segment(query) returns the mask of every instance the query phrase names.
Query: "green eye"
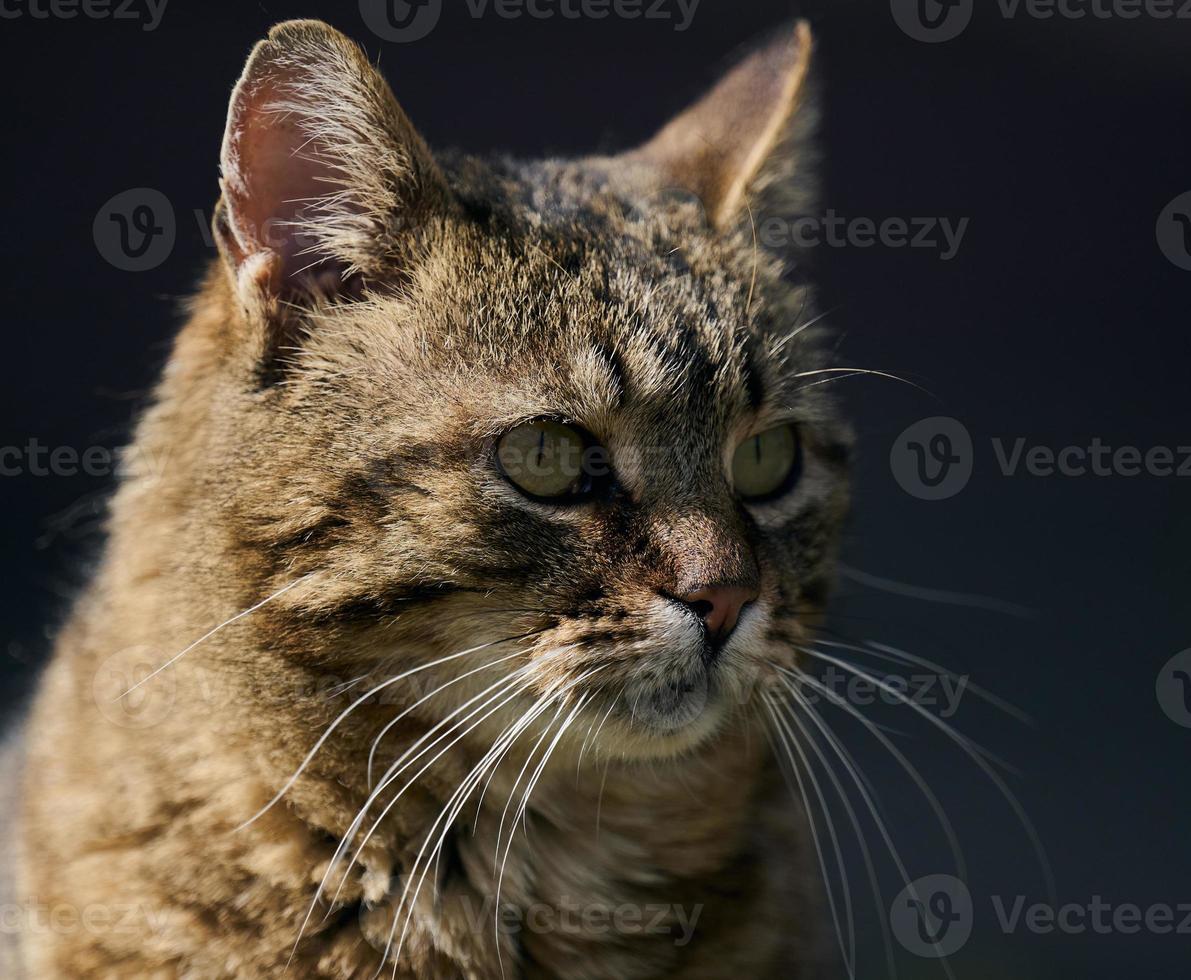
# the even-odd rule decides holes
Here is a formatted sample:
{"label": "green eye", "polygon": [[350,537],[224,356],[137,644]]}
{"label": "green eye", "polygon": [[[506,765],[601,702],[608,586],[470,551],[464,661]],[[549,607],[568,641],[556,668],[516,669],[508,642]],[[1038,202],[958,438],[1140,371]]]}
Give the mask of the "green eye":
{"label": "green eye", "polygon": [[773,497],[791,485],[800,460],[799,441],[793,425],[781,425],[748,438],[737,449],[732,463],[733,481],[738,493],[747,500],[760,500]]}
{"label": "green eye", "polygon": [[538,420],[517,426],[502,437],[497,445],[497,459],[501,470],[512,483],[528,495],[538,498],[565,498],[585,493],[590,487],[590,480],[584,464],[588,441],[581,432],[569,426],[548,420]]}

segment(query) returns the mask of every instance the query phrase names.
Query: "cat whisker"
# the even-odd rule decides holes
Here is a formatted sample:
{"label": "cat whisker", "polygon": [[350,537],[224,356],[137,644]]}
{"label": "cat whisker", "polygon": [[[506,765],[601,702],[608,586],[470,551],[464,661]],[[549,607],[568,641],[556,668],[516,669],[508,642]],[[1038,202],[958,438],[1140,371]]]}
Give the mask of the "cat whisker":
{"label": "cat whisker", "polygon": [[845,375],[852,376],[859,375],[872,376],[895,381],[912,387],[933,398],[938,398],[935,394],[916,382],[892,373],[879,370],[854,367],[837,367],[833,368],[823,368],[799,372],[792,377],[796,380],[802,378],[824,375]]}
{"label": "cat whisker", "polygon": [[[477,801],[477,809],[476,822],[473,826],[473,837],[476,831],[484,796],[497,767],[514,743],[519,732],[515,732],[503,745],[496,744],[502,740],[497,740],[491,750],[485,754],[485,759],[490,759],[491,763],[482,767],[476,779],[477,782],[484,777],[484,771],[488,769],[488,777]],[[466,804],[466,794],[453,812],[448,824],[453,825],[458,814]],[[442,841],[441,839],[435,854],[436,869],[438,858],[441,854]],[[515,725],[510,725],[503,731],[502,736],[511,732]]]}
{"label": "cat whisker", "polygon": [[1027,619],[1033,618],[1037,615],[1033,609],[990,596],[944,590],[909,584],[878,576],[841,563],[838,567],[841,576],[867,587],[892,594],[928,602],[979,609]]}
{"label": "cat whisker", "polygon": [[603,774],[601,781],[600,789],[597,795],[597,802],[595,818],[595,838],[598,844],[599,840],[603,798],[609,772],[612,760],[611,753],[606,760]]}
{"label": "cat whisker", "polygon": [[819,386],[835,383],[855,377],[862,376],[864,372],[855,371],[849,373],[837,375],[827,379],[821,380],[798,386],[793,390],[796,392],[804,392]]}
{"label": "cat whisker", "polygon": [[771,356],[776,358],[781,356],[785,347],[798,336],[837,311],[840,307],[836,306],[826,311],[801,324],[775,344],[770,348]]}
{"label": "cat whisker", "polygon": [[[347,867],[343,870],[340,883],[330,903],[334,907],[350,873],[357,863],[364,848],[388,813],[401,797],[432,764],[493,713],[517,696],[521,690],[515,690],[510,695],[507,688],[498,691],[471,713],[451,727],[444,735],[415,755],[407,765],[412,765],[439,741],[497,701],[501,701],[471,725],[443,749],[409,780],[386,806],[356,849]],[[350,846],[373,803],[400,773],[395,764],[365,802],[335,851],[306,915],[291,953],[291,960],[296,951],[306,927],[326,889],[329,878]],[[518,671],[496,683],[493,687],[509,684],[517,688]],[[478,698],[489,692],[485,691]]]}
{"label": "cat whisker", "polygon": [[853,644],[840,641],[830,641],[820,637],[815,640],[821,645],[868,655],[878,659],[921,667],[943,677],[956,681],[963,680],[966,689],[991,706],[1024,724],[1034,726],[1034,719],[1024,711],[966,678],[962,678],[936,662],[923,657],[914,655],[889,645],[872,641],[865,641],[861,644]]}
{"label": "cat whisker", "polygon": [[[850,980],[855,980],[854,962],[855,958],[855,929],[850,890],[846,869],[836,833],[824,798],[808,767],[807,775],[811,780],[819,800],[824,823],[828,831],[840,877],[840,887],[844,904],[844,917],[847,924],[847,939],[841,924],[839,910],[818,826],[795,755],[796,746],[788,726],[783,726],[778,715],[776,700],[767,692],[762,697],[775,734],[785,752],[778,751],[778,746],[770,738],[775,757],[784,764],[781,771],[788,777],[793,776],[792,791],[797,788],[796,800],[800,796],[811,834],[841,955]],[[805,761],[805,755],[798,749],[799,756]],[[770,728],[765,728],[766,734],[770,736]]]}
{"label": "cat whisker", "polygon": [[367,673],[359,676],[343,683],[336,685],[327,691],[326,700],[333,700],[343,695],[374,673],[372,670]]}
{"label": "cat whisker", "polygon": [[[500,852],[500,847],[509,810],[522,780],[532,764],[538,750],[549,734],[550,730],[554,723],[560,717],[565,706],[561,702],[561,698],[554,716],[540,734],[527,756],[520,770],[509,791],[498,827],[496,838],[496,846],[493,857],[493,871],[496,872],[501,865],[499,858]],[[505,850],[506,861],[513,834],[510,829],[509,844]]]}
{"label": "cat whisker", "polygon": [[[953,740],[962,739],[972,750],[1012,776],[1021,776],[1021,772],[1005,760],[996,755],[983,746],[962,735],[941,717],[930,712],[916,701],[912,701],[915,713],[926,716],[942,727]],[[871,668],[863,668],[849,661],[841,661],[844,669],[885,691],[888,684],[888,678],[880,675]],[[795,645],[799,652],[826,662],[824,652],[802,645]],[[874,657],[902,665],[906,662],[865,649],[854,652],[866,653]],[[854,649],[850,646],[817,639],[816,643],[836,649]],[[895,699],[899,704],[907,703],[903,692],[902,698]],[[907,733],[885,729],[899,735]],[[953,677],[944,671],[943,676]]]}
{"label": "cat whisker", "polygon": [[449,687],[469,677],[520,656],[524,656],[524,651],[518,650],[510,654],[465,672],[450,679],[419,699],[399,713],[384,726],[373,742],[369,752],[367,763],[367,778],[369,787],[372,787],[372,776],[376,752],[385,735],[417,708]]}
{"label": "cat whisker", "polygon": [[[875,800],[871,787],[854,759],[810,704],[793,685],[786,683],[786,689],[812,721],[841,762],[846,772],[852,779],[896,866],[908,885],[910,880]],[[812,749],[829,777],[849,817],[861,851],[878,911],[883,911],[884,902],[876,871],[863,829],[844,788],[840,783],[817,741],[798,718],[794,711],[790,709],[789,716]],[[879,916],[889,975],[897,977],[891,940],[884,914]]]}
{"label": "cat whisker", "polygon": [[406,910],[405,919],[393,958],[395,976],[417,898],[430,866],[430,858],[425,859],[425,865],[413,895],[408,895],[431,840],[441,823],[443,831],[431,853],[432,857],[438,853],[457,816],[471,793],[489,768],[498,764],[523,730],[552,702],[553,692],[543,695],[517,720],[505,728],[447,801],[439,815],[431,826],[406,877],[406,883],[394,913],[394,918],[381,963],[388,958],[402,910]]}
{"label": "cat whisker", "polygon": [[596,718],[592,719],[579,754],[576,766],[576,780],[578,781],[584,755],[590,743],[595,740],[598,740],[599,735],[609,717],[615,708],[617,703],[617,699],[612,699],[608,709],[599,723],[598,727],[595,727],[593,736],[593,727],[596,723]]}
{"label": "cat whisker", "polygon": [[783,668],[778,669],[788,676],[782,682],[788,688],[792,679],[796,678],[798,683],[807,683],[831,702],[855,719],[891,754],[916,785],[932,809],[947,839],[955,863],[957,876],[967,878],[966,862],[953,825],[937,796],[931,789],[921,773],[877,726],[853,705],[813,677]]}
{"label": "cat whisker", "polygon": [[[382,778],[381,783],[362,807],[337,851],[336,861],[356,833],[372,803],[396,777],[402,771],[444,739],[450,736],[478,714],[483,714],[445,747],[418,772],[406,784],[387,805],[373,823],[372,827],[358,846],[347,871],[354,866],[368,841],[403,793],[418,780],[428,768],[451,748],[492,715],[508,704],[531,686],[533,678],[525,679],[528,674],[544,660],[558,655],[570,648],[562,648],[543,655],[536,663],[529,664],[491,686],[483,692],[462,705],[437,724],[411,747],[403,756],[394,763]],[[502,685],[511,685],[500,689],[463,718],[456,722],[432,742],[419,750],[419,746],[436,731],[471,704],[483,697],[495,688],[501,688]],[[509,728],[518,728],[522,723],[529,724],[535,716],[527,712],[528,718],[524,716]],[[383,957],[388,958],[393,936],[391,932]],[[409,874],[414,875],[421,857],[420,851],[414,867]],[[396,908],[399,913],[408,891],[408,886],[403,894],[402,903]],[[431,837],[438,824],[437,820],[430,830]],[[482,777],[484,769],[481,765],[477,778]],[[340,888],[336,893],[336,900],[343,884],[342,880]],[[401,765],[406,759],[410,759],[405,765]],[[504,734],[497,739],[498,744]],[[469,783],[468,792],[473,787]],[[316,894],[315,905],[319,898]],[[543,704],[548,700],[544,697]]]}
{"label": "cat whisker", "polygon": [[123,692],[116,700],[121,700],[135,691],[180,660],[187,654],[227,627],[257,611],[266,605],[310,578],[317,573],[311,573],[288,584],[261,601],[229,618],[200,637],[146,676]]}
{"label": "cat whisker", "polygon": [[[503,961],[500,954],[499,937],[500,895],[517,823],[524,820],[530,797],[549,760],[563,736],[583,708],[587,699],[584,695],[577,702],[571,712],[559,727],[558,731],[543,756],[528,784],[521,800],[519,815],[515,816],[510,828],[509,837],[496,886],[496,905],[495,922],[498,962],[504,975]],[[588,672],[584,677],[588,677],[602,669],[600,667]],[[497,839],[499,847],[499,833]]]}
{"label": "cat whisker", "polygon": [[[484,786],[477,800],[476,822],[473,826],[473,833],[478,824],[480,812],[483,802],[496,771],[495,766],[489,774]],[[567,644],[567,645],[557,648],[542,656],[546,658],[555,658],[575,649],[575,644]],[[578,683],[577,679],[574,683]]]}
{"label": "cat whisker", "polygon": [[[402,772],[414,765],[437,745],[455,733],[460,733],[427,762],[395,795],[386,805],[358,846],[344,874],[346,876],[356,864],[362,851],[385,818],[402,796],[433,764],[477,727],[531,686],[533,678],[527,679],[528,665],[503,678],[466,702],[437,724],[405,752],[390,768],[362,806],[349,828],[333,860],[337,860],[350,845],[376,799],[393,783]],[[476,701],[484,698],[480,705],[451,725],[429,744],[422,745],[433,732]],[[343,885],[342,881],[333,901],[337,900]],[[473,719],[477,719],[463,731],[459,730]]]}
{"label": "cat whisker", "polygon": [[[838,740],[828,734],[828,729],[810,704],[795,689],[790,688],[792,694],[796,697],[835,750],[855,783],[904,885],[914,896],[914,884],[895,844],[884,820],[860,777],[859,771],[854,769],[842,752]],[[897,977],[886,916],[879,914],[890,977]],[[830,776],[831,770],[818,745],[792,711],[790,716],[812,747]],[[866,859],[870,872],[878,913],[884,913],[884,902],[870,861]],[[939,960],[941,968],[950,980],[956,980],[946,957],[940,955]],[[853,823],[864,851],[863,833],[858,824]],[[843,789],[836,784],[837,791],[843,794]],[[934,942],[935,950],[939,950],[938,944]],[[851,812],[850,806],[844,805]]]}
{"label": "cat whisker", "polygon": [[234,829],[238,832],[248,827],[274,806],[288,792],[339,725],[361,705],[381,691],[400,681],[420,672],[500,644],[527,637],[534,634],[529,633],[518,636],[506,637],[475,646],[417,666],[387,679],[356,700],[331,723],[309,752],[295,772],[269,802],[250,818]]}
{"label": "cat whisker", "polygon": [[[402,908],[406,908],[406,916],[394,957],[394,977],[396,972],[413,912],[413,905],[416,901],[426,874],[424,870],[413,896],[409,898],[409,891],[426,848],[441,822],[444,829],[433,853],[438,853],[447,834],[470,793],[484,776],[487,769],[489,781],[496,769],[522,732],[532,724],[554,701],[556,692],[551,690],[539,697],[522,716],[505,729],[448,800],[442,811],[431,827],[409,874],[394,916],[394,921],[384,955],[387,960]],[[496,945],[499,951],[499,935]],[[452,806],[458,800],[458,805]]]}
{"label": "cat whisker", "polygon": [[815,658],[834,665],[877,686],[881,690],[909,708],[946,734],[977,766],[992,783],[1011,808],[1035,852],[1046,882],[1048,893],[1053,897],[1056,893],[1055,880],[1050,862],[1037,831],[1020,801],[996,771],[986,760],[991,754],[979,747],[944,721],[880,678],[848,662],[805,646],[800,651]]}
{"label": "cat whisker", "polygon": [[[506,728],[453,794],[432,826],[407,877],[406,884],[396,910],[394,922],[384,954],[384,959],[388,958],[402,909],[406,909],[406,918],[394,959],[394,970],[397,967],[413,908],[430,867],[430,860],[440,853],[446,837],[471,793],[490,768],[494,771],[521,733],[527,728],[552,704],[569,690],[595,672],[591,671],[569,682],[560,689],[553,689],[545,693],[519,718]],[[444,828],[430,857],[423,862],[425,851],[440,824]],[[413,896],[408,895],[419,866],[425,864]],[[527,764],[550,729],[549,724],[528,758]],[[510,802],[516,789],[516,782],[510,792]],[[499,849],[500,832],[496,842]],[[497,901],[499,916],[499,889]],[[561,712],[561,706],[555,717]],[[499,953],[499,935],[497,945]]]}

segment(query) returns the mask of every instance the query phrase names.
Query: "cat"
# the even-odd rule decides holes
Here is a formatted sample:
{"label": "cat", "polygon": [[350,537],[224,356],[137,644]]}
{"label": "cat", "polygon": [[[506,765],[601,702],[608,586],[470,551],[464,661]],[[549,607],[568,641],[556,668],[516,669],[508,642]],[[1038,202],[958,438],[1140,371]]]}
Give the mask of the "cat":
{"label": "cat", "polygon": [[643,145],[616,156],[530,162],[431,152],[359,47],[321,21],[283,22],[255,47],[231,98],[213,228],[218,247],[129,453],[161,465],[129,468],[112,502],[105,556],[60,637],[23,734],[17,885],[26,908],[72,910],[60,927],[25,930],[23,967],[31,977],[240,977],[562,978],[566,980],[806,977],[820,958],[820,893],[803,816],[789,799],[766,710],[823,613],[848,500],[849,433],[834,400],[828,354],[802,258],[757,241],[756,217],[793,221],[815,207],[817,113],[808,25],[784,27]]}

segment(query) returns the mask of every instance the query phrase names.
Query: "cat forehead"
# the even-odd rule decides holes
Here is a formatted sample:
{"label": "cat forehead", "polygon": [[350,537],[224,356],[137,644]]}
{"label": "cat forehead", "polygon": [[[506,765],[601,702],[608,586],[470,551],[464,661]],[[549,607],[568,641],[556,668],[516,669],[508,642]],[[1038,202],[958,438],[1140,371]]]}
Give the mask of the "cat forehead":
{"label": "cat forehead", "polygon": [[[640,191],[580,164],[534,164],[524,173],[507,164],[505,171],[475,161],[453,174],[455,190],[467,213],[431,234],[412,278],[395,293],[379,293],[361,308],[343,310],[346,330],[314,330],[312,342],[335,360],[352,361],[345,375],[373,377],[402,394],[445,388],[487,418],[508,421],[535,415],[562,415],[593,425],[629,418],[656,426],[682,419],[690,426],[720,423],[763,411],[790,414],[793,378],[814,356],[802,327],[810,315],[809,289],[788,283],[782,262],[741,236],[713,235],[699,202],[690,195]],[[385,364],[412,367],[424,384],[384,371]]]}
{"label": "cat forehead", "polygon": [[[499,209],[483,230],[451,243],[432,288],[439,309],[456,313],[449,326],[497,355],[550,357],[556,363],[590,364],[593,349],[612,361],[620,374],[641,384],[648,376],[741,382],[782,366],[770,354],[782,337],[795,330],[808,311],[809,291],[786,282],[783,262],[742,237],[712,234],[702,204],[693,195],[635,188],[628,180],[615,185],[585,166],[537,166],[520,180],[500,181],[498,193],[485,189]],[[801,345],[779,345],[785,354]]]}

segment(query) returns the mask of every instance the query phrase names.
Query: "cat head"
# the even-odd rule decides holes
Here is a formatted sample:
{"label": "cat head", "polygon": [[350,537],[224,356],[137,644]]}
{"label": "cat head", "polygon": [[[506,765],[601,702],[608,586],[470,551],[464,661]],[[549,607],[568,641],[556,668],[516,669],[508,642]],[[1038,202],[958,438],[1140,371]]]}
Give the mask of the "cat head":
{"label": "cat head", "polygon": [[845,501],[847,437],[832,405],[809,286],[790,254],[767,249],[754,232],[760,215],[793,221],[811,208],[813,103],[808,95],[809,30],[800,24],[754,52],[646,144],[620,156],[530,163],[432,154],[360,49],[323,23],[293,22],[280,25],[254,50],[233,95],[222,156],[223,195],[214,220],[229,315],[220,320],[218,427],[236,438],[219,465],[231,538],[265,594],[292,585],[271,610],[270,642],[296,661],[393,673],[419,669],[444,689],[431,704],[459,705],[479,690],[510,694],[509,709],[602,720],[599,738],[627,754],[657,756],[710,738],[766,682],[773,664],[792,665],[800,637],[822,608]]}

